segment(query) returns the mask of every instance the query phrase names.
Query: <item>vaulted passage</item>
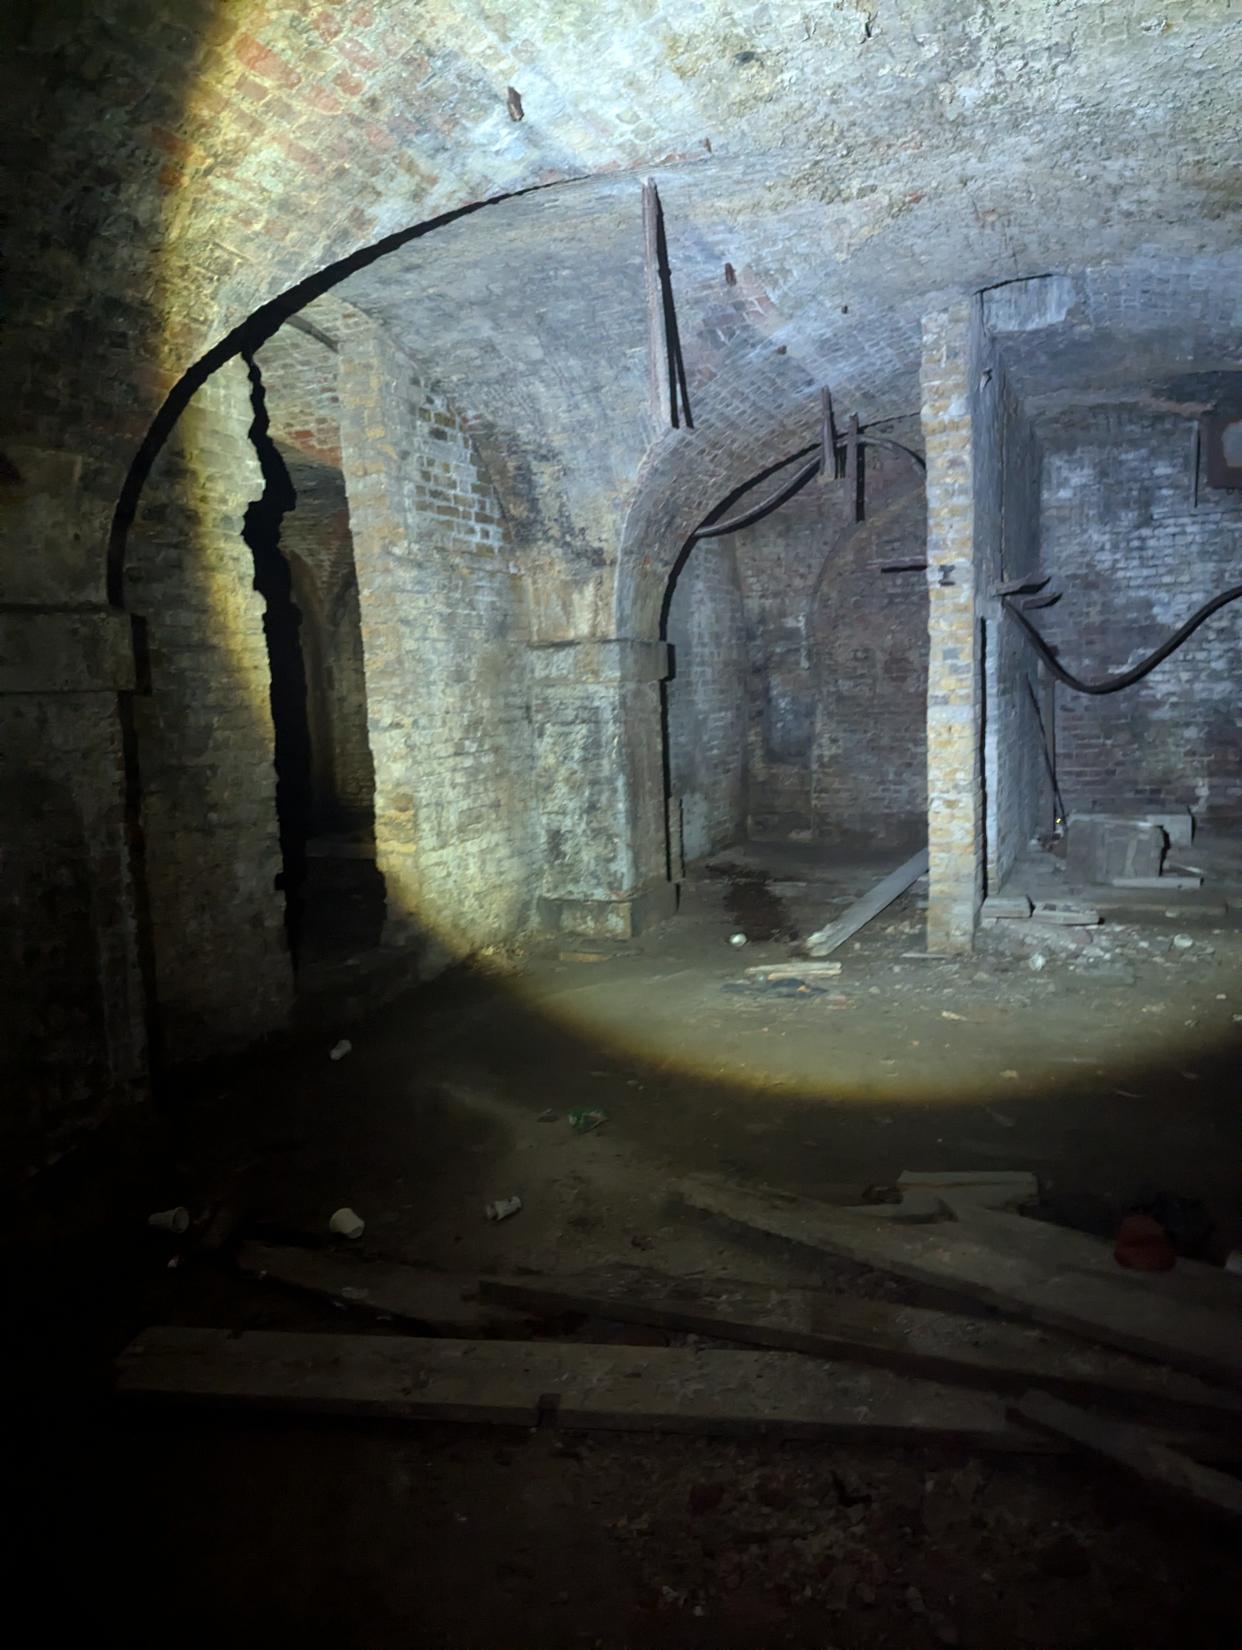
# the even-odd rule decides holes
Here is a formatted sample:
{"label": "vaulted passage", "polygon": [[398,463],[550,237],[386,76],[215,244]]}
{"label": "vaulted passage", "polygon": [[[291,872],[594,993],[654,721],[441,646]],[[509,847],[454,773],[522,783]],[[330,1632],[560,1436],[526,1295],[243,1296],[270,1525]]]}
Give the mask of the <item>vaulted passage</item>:
{"label": "vaulted passage", "polygon": [[[1180,1491],[1210,1509],[1236,1499],[1237,1005],[1242,986],[1242,370],[1234,145],[1242,20],[1211,0],[799,7],[520,0],[505,12],[447,1],[18,6],[7,28],[15,227],[5,276],[0,741],[5,1176],[17,1396],[30,1444],[13,1467],[26,1568],[59,1610],[68,1566],[91,1609],[213,1638],[245,1619],[277,1643],[714,1646],[832,1642],[1165,1646],[1236,1638],[1236,1563],[1214,1530],[1171,1511],[1153,1438],[1177,1446]],[[148,1417],[157,1396],[223,1413]]]}

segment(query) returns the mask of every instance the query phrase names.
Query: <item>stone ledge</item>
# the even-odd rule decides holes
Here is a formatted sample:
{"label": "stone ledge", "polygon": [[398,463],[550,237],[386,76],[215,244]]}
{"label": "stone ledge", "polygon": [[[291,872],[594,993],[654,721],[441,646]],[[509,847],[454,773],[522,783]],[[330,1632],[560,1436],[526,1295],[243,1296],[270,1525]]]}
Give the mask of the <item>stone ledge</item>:
{"label": "stone ledge", "polygon": [[668,674],[668,648],[666,642],[589,638],[582,641],[530,643],[532,674],[539,687],[578,686],[587,683],[606,683],[630,684],[665,680]]}
{"label": "stone ledge", "polygon": [[601,939],[630,939],[673,916],[676,910],[677,894],[674,883],[662,882],[618,899],[573,898],[542,896],[539,901],[541,924],[547,932]]}
{"label": "stone ledge", "polygon": [[114,693],[134,690],[136,683],[134,620],[130,614],[113,609],[66,609],[19,607],[0,610],[0,694]]}

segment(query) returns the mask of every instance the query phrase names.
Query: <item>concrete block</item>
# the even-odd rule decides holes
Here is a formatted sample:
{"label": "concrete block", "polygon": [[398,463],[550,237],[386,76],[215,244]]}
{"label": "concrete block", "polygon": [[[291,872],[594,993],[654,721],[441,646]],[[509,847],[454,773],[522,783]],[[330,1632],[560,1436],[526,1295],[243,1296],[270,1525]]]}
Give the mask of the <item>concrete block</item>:
{"label": "concrete block", "polygon": [[1009,919],[1024,920],[1030,918],[1032,911],[1032,901],[1024,894],[1017,895],[993,896],[986,899],[982,905],[981,915],[984,920],[999,919]]}
{"label": "concrete block", "polygon": [[1159,875],[1166,845],[1164,831],[1151,821],[1107,814],[1072,815],[1068,823],[1066,866],[1070,876],[1080,881],[1109,883],[1118,878],[1155,877]]}
{"label": "concrete block", "polygon": [[1033,914],[1035,921],[1063,926],[1094,926],[1100,922],[1099,912],[1093,908],[1068,902],[1047,901],[1036,904]]}
{"label": "concrete block", "polygon": [[1192,845],[1195,829],[1195,818],[1188,808],[1175,813],[1152,814],[1145,816],[1145,822],[1156,826],[1163,830],[1168,839],[1169,845],[1173,847],[1187,847]]}

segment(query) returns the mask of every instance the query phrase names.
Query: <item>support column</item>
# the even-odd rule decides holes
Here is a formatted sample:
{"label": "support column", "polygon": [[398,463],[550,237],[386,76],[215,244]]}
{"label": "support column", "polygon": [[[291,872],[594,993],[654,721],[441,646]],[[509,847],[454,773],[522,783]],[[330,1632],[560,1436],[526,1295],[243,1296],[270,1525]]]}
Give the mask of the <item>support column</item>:
{"label": "support column", "polygon": [[508,525],[463,413],[418,379],[411,363],[379,329],[359,324],[341,343],[340,418],[343,469],[349,501],[364,655],[368,734],[374,770],[376,856],[386,887],[385,948],[400,955],[402,972],[425,979],[453,958],[514,941],[530,930],[540,883],[539,794],[529,692],[530,628],[526,582],[508,541]]}
{"label": "support column", "polygon": [[975,306],[966,301],[923,319],[922,418],[927,467],[929,630],[927,721],[929,888],[927,940],[929,950],[959,954],[971,950],[983,889],[983,800],[980,752],[982,699],[975,512]]}
{"label": "support column", "polygon": [[541,915],[548,928],[597,938],[626,939],[674,913],[677,892],[669,879],[659,685],[668,672],[666,644],[613,638],[532,645],[532,703],[536,748],[535,780],[541,808],[544,873]]}

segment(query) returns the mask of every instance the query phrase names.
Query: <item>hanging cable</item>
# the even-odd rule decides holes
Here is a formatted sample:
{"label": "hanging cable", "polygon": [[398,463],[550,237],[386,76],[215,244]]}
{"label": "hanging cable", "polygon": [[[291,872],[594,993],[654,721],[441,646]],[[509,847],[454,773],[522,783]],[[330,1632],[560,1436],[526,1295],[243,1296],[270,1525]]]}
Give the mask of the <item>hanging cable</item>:
{"label": "hanging cable", "polygon": [[[750,509],[719,523],[697,529],[691,536],[693,540],[717,537],[739,530],[760,520],[791,498],[820,473],[822,466],[821,449],[817,446],[814,450],[816,456],[776,491]],[[859,444],[886,447],[905,454],[922,470],[926,469],[925,461],[917,452],[892,438],[862,435],[858,439]],[[788,462],[802,455],[795,453]]]}
{"label": "hanging cable", "polygon": [[1120,675],[1093,682],[1083,681],[1060,664],[1043,636],[1008,597],[1003,600],[1004,609],[1024,630],[1044,662],[1058,680],[1074,691],[1089,695],[1106,695],[1125,689],[1143,679],[1188,639],[1206,620],[1223,607],[1242,597],[1242,584],[1225,591],[1203,605],[1175,632],[1142,662]]}
{"label": "hanging cable", "polygon": [[811,462],[800,469],[785,483],[773,493],[747,511],[714,525],[700,528],[691,535],[695,540],[716,537],[739,530],[763,518],[796,494],[819,472],[820,462],[818,454]]}

